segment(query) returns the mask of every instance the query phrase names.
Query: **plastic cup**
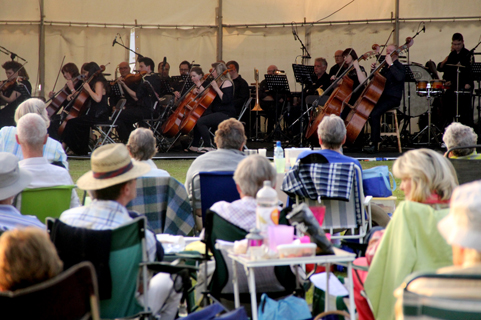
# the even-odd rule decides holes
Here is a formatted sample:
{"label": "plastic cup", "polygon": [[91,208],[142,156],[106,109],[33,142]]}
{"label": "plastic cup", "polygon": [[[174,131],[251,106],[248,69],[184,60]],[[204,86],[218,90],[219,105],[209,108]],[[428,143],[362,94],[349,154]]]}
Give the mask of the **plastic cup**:
{"label": "plastic cup", "polygon": [[275,161],[276,169],[277,173],[285,173],[285,158],[281,158],[283,159],[275,159]]}
{"label": "plastic cup", "polygon": [[258,154],[262,156],[266,157],[266,151],[268,151],[264,148],[265,149],[258,149]]}
{"label": "plastic cup", "polygon": [[283,244],[290,244],[293,242],[294,234],[294,226],[277,225],[273,226],[272,225],[268,227],[269,247],[272,251],[277,251],[277,246]]}

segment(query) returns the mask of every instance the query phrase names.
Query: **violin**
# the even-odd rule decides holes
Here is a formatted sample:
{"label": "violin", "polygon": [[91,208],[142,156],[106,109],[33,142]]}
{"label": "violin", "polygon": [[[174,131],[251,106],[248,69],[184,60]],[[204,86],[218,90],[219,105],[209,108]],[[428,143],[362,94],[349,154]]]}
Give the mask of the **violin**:
{"label": "violin", "polygon": [[216,96],[217,96],[217,92],[212,88],[212,82],[216,81],[226,74],[232,70],[226,69],[223,73],[219,75],[211,82],[206,87],[203,91],[199,93],[193,98],[191,102],[186,105],[186,109],[190,111],[187,116],[185,116],[180,125],[179,128],[182,133],[187,134],[193,129],[195,125],[198,120],[212,103]]}
{"label": "violin", "polygon": [[[387,63],[385,59],[371,74],[366,80],[372,79],[366,87],[356,102],[346,118],[345,122],[347,131],[346,135],[349,142],[354,143],[365,124],[377,102],[383,93],[386,81],[386,78],[380,74],[380,71]],[[407,37],[404,45],[393,51],[390,55],[391,57],[405,50],[413,45],[413,38]],[[358,86],[364,85],[363,83]]]}
{"label": "violin", "polygon": [[58,131],[59,136],[61,136],[64,130],[67,123],[70,119],[75,118],[84,114],[87,110],[88,103],[90,102],[90,95],[84,88],[85,83],[90,83],[97,76],[104,72],[106,67],[103,65],[101,65],[99,70],[93,73],[88,79],[84,81],[80,88],[78,90],[75,96],[70,102],[63,110],[61,119],[62,123],[59,128]]}
{"label": "violin", "polygon": [[13,77],[13,78],[5,80],[0,86],[0,90],[1,92],[5,92],[11,88],[13,88],[17,82],[17,80],[21,80],[21,77]]}
{"label": "violin", "polygon": [[[140,71],[139,73],[131,74],[129,74],[123,78],[123,82],[128,86],[135,84],[140,83],[140,82],[145,74],[148,73],[145,71]],[[116,80],[111,82],[110,84],[113,85],[117,83],[122,78],[117,78]]]}
{"label": "violin", "polygon": [[[313,104],[314,107],[311,112],[306,133],[306,139],[309,139],[312,135],[316,133],[319,125],[325,116],[333,114],[340,116],[344,106],[344,101],[351,95],[353,88],[353,80],[348,75],[354,67],[354,64],[353,64],[345,70],[319,97]],[[317,107],[319,102],[326,92],[330,92],[330,89],[337,85],[339,82],[339,85],[332,93],[329,98],[323,106]],[[362,60],[366,60],[376,55],[378,51],[368,51],[358,58],[358,61]]]}

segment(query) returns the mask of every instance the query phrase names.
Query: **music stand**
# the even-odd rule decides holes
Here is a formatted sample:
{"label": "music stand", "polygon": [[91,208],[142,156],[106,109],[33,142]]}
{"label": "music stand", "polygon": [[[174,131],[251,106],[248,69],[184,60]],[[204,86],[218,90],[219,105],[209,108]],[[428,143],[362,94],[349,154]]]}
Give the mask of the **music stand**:
{"label": "music stand", "polygon": [[[290,93],[290,90],[287,77],[286,75],[276,75],[278,74],[273,75],[265,74],[265,78],[267,86],[269,91],[275,92],[275,110],[276,126],[272,133],[268,136],[273,137],[278,130],[282,135],[282,131],[280,128],[280,118],[278,114],[278,98],[279,94],[283,94]],[[283,104],[284,106],[285,100]],[[282,116],[282,109],[281,114]]]}
{"label": "music stand", "polygon": [[[478,104],[477,108],[478,114],[478,134],[481,133],[481,63],[476,63],[476,62],[472,64],[472,70],[473,80],[477,82],[478,82],[478,88],[475,92],[472,103],[474,107],[474,102],[476,98],[477,95],[478,99]],[[481,53],[473,53],[476,55],[481,55]]]}
{"label": "music stand", "polygon": [[161,86],[160,84],[161,91],[164,94],[173,94],[172,88],[171,88],[169,79],[166,77],[161,77],[160,80]]}
{"label": "music stand", "polygon": [[[305,84],[313,84],[312,77],[314,73],[314,66],[303,65],[299,64],[292,64],[294,75],[297,83],[301,83],[301,99],[300,103],[301,103],[300,113],[302,118],[303,112],[304,98],[304,94]],[[303,122],[301,118],[300,123],[300,142],[299,147],[303,147],[303,126],[304,120]]]}
{"label": "music stand", "polygon": [[404,65],[405,71],[405,83],[408,83],[407,89],[407,98],[408,102],[406,107],[406,90],[403,91],[404,98],[403,101],[403,118],[407,116],[407,117],[409,121],[404,121],[403,127],[401,130],[401,135],[406,132],[408,127],[409,127],[409,134],[411,134],[411,127],[410,123],[411,115],[411,104],[410,106],[411,98],[411,87],[409,83],[413,83],[417,82],[417,81],[410,67],[411,66],[406,64]]}
{"label": "music stand", "polygon": [[[175,83],[178,88],[180,90],[178,90],[181,94],[182,96],[185,92],[185,90],[187,90],[193,86],[194,84],[191,80],[191,78],[187,75],[181,75],[177,76],[173,76],[171,77],[172,83]],[[177,88],[173,88],[176,89],[178,89]]]}

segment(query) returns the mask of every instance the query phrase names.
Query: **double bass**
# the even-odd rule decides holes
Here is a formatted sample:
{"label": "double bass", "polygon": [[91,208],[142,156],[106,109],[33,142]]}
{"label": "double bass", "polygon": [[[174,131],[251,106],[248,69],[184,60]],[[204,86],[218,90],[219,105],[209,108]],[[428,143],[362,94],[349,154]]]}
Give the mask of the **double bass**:
{"label": "double bass", "polygon": [[[340,116],[346,99],[351,95],[353,88],[353,80],[348,75],[354,67],[353,63],[351,67],[347,68],[314,102],[306,132],[306,139],[309,139],[312,135],[316,133],[319,125],[325,116],[333,114]],[[327,93],[331,91],[332,88],[339,83],[339,85],[332,93],[329,98],[323,106],[317,106],[322,97]],[[368,51],[358,58],[358,60],[366,60],[376,55],[378,51]]]}
{"label": "double bass", "polygon": [[[387,65],[386,60],[384,60],[371,74],[366,81],[370,78],[372,79],[360,96],[347,116],[345,121],[347,133],[347,140],[352,143],[356,140],[359,134],[363,128],[371,112],[377,103],[384,90],[386,78],[379,73],[381,69]],[[413,38],[407,37],[404,45],[390,53],[391,58],[394,54],[398,54],[404,50],[405,50],[413,45]]]}
{"label": "double bass", "polygon": [[[216,97],[217,93],[212,87],[212,82],[205,87],[203,91],[197,94],[186,106],[188,113],[182,121],[179,127],[179,129],[182,133],[187,134],[193,129],[196,124],[198,120],[212,103]],[[231,69],[226,69],[223,73],[217,76],[213,81],[216,81],[220,78],[228,73]]]}
{"label": "double bass", "polygon": [[69,104],[64,108],[62,112],[61,119],[62,123],[58,130],[59,137],[62,135],[67,123],[70,119],[75,118],[82,115],[86,112],[88,104],[90,101],[90,94],[83,88],[85,83],[89,83],[97,76],[105,71],[105,66],[101,65],[99,70],[94,73],[87,79],[83,83],[78,90],[77,94],[73,97]]}
{"label": "double bass", "polygon": [[[162,129],[163,134],[169,137],[175,137],[180,131],[180,126],[187,112],[186,106],[194,100],[196,95],[192,92],[196,86],[195,87],[195,83],[176,103],[175,111],[171,114],[165,123],[163,124]],[[210,72],[209,74],[205,74],[201,81],[204,82],[211,74]]]}

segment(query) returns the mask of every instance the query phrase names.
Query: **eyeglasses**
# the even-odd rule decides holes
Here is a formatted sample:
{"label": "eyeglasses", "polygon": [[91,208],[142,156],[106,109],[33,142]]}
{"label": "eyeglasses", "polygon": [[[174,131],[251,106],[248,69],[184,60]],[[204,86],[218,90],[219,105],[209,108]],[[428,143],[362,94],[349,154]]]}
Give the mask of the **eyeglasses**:
{"label": "eyeglasses", "polygon": [[340,57],[344,57],[341,55],[336,55],[334,56],[335,58]]}

